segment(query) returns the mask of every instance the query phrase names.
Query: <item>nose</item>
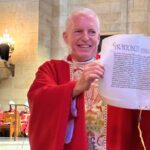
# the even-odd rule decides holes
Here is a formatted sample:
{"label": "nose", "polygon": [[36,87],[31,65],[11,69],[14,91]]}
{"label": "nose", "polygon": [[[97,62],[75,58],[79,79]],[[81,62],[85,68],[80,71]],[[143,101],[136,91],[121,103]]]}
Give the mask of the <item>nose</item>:
{"label": "nose", "polygon": [[88,32],[84,31],[82,37],[83,42],[84,41],[88,41],[89,39],[89,37]]}

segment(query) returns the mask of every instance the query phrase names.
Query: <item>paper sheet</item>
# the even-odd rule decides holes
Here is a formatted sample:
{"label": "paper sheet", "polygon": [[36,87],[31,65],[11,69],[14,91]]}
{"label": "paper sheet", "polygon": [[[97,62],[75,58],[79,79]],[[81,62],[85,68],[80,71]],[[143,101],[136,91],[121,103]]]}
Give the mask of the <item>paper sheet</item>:
{"label": "paper sheet", "polygon": [[102,43],[101,58],[100,63],[104,65],[105,72],[104,74],[104,78],[100,80],[100,93],[104,100],[105,101],[110,105],[126,108],[135,109],[139,109],[150,110],[150,37],[142,35],[136,35],[130,34],[132,35],[120,34],[122,35],[117,35],[109,37],[103,40]]}

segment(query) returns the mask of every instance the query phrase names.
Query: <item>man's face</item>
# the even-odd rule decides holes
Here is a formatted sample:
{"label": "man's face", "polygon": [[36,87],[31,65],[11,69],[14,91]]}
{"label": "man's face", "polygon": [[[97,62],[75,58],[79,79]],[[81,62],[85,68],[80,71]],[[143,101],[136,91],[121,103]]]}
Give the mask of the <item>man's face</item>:
{"label": "man's face", "polygon": [[74,60],[79,61],[85,61],[89,60],[95,56],[96,55],[99,42],[99,34],[96,20],[93,16],[87,15],[80,15],[82,14],[74,16],[73,15],[72,21],[69,26],[69,27],[65,33],[63,34],[65,42],[69,45],[71,51],[71,55]]}

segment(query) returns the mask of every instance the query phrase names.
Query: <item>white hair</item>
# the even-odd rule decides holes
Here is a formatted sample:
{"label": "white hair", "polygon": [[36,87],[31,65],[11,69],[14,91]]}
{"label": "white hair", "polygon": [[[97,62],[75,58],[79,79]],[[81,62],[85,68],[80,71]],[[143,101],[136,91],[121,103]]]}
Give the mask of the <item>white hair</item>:
{"label": "white hair", "polygon": [[100,23],[99,19],[97,15],[92,9],[86,8],[78,8],[76,9],[70,13],[71,14],[67,17],[65,26],[65,30],[67,30],[70,25],[72,21],[73,16],[81,14],[86,15],[90,15],[95,17],[97,25],[98,32],[100,32]]}

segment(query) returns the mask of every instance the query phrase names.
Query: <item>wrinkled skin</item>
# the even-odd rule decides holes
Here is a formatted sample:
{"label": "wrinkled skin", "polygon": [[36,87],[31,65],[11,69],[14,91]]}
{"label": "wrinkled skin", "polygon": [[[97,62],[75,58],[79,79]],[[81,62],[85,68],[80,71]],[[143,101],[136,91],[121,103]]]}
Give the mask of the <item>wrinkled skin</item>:
{"label": "wrinkled skin", "polygon": [[[63,34],[64,39],[66,43],[67,43],[71,50],[71,52],[70,52],[73,59],[74,60],[80,62],[88,61],[88,60],[92,59],[96,55],[99,42],[100,39],[98,26],[96,20],[95,16],[88,14],[76,14],[78,15],[74,15],[71,19],[71,23],[70,23],[68,28]],[[104,70],[103,66],[98,63],[94,62],[85,66],[83,72],[80,79],[77,82],[75,88],[74,86],[73,97],[74,97],[78,95],[86,90],[88,90],[92,82],[96,79],[103,77],[104,71]]]}

